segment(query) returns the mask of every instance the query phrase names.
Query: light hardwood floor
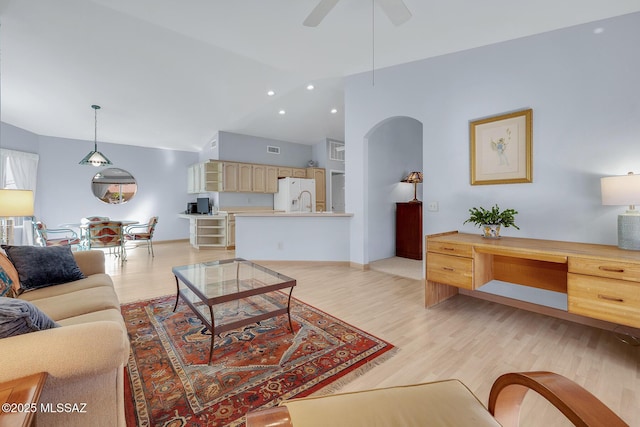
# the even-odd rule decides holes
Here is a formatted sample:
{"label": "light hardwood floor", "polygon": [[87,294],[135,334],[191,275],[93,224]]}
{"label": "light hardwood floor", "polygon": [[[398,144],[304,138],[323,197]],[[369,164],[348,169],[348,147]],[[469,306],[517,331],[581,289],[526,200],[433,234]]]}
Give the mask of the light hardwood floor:
{"label": "light hardwood floor", "polygon": [[[504,372],[544,370],[560,373],[582,385],[604,402],[631,426],[640,426],[640,347],[623,343],[609,332],[461,295],[428,310],[424,308],[424,282],[370,270],[364,271],[344,265],[313,263],[261,262],[266,266],[296,279],[295,297],[395,345],[399,350],[393,357],[345,385],[340,391],[350,391],[452,378],[460,379],[486,406],[491,383]],[[231,258],[235,256],[233,251],[193,249],[185,242],[155,244],[155,259],[148,255],[145,246],[128,251],[128,261],[122,266],[107,255],[107,270],[112,276],[120,299],[123,303],[175,293],[175,282],[171,267],[209,260]],[[521,426],[569,426],[561,414],[531,392],[524,401]]]}

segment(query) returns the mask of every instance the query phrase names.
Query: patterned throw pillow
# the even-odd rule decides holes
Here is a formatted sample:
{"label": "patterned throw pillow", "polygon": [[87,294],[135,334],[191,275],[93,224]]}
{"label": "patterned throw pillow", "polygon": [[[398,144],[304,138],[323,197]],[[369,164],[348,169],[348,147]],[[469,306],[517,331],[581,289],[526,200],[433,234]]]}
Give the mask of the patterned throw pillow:
{"label": "patterned throw pillow", "polygon": [[14,298],[0,297],[0,338],[4,338],[23,334],[52,328],[60,326],[56,323],[34,305],[30,302]]}
{"label": "patterned throw pillow", "polygon": [[85,277],[79,268],[69,246],[54,246],[46,247],[24,246],[17,246],[1,245],[8,257],[15,267],[18,273],[21,292],[69,282],[81,279]]}
{"label": "patterned throw pillow", "polygon": [[20,287],[19,280],[19,276],[17,271],[14,266],[11,262],[5,255],[6,254],[0,252],[0,271],[2,271],[2,275],[3,277],[0,281],[0,289],[3,289],[3,282],[12,284],[7,288],[1,291],[0,292],[0,296],[15,297],[19,291]]}
{"label": "patterned throw pillow", "polygon": [[13,280],[9,276],[7,272],[0,265],[0,297],[13,297]]}

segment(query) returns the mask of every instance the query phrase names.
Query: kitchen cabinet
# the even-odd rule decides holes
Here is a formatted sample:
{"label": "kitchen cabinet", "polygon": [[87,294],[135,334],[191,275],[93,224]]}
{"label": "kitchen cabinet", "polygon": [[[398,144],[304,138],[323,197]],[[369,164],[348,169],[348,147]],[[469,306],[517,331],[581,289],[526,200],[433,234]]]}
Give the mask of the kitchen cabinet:
{"label": "kitchen cabinet", "polygon": [[285,177],[297,177],[301,178],[312,177],[317,177],[317,203],[318,209],[325,210],[326,200],[324,168],[306,168],[281,167],[274,165],[259,164],[214,160],[209,161],[192,165],[188,169],[188,193],[193,194],[208,192],[245,192],[266,193],[273,194],[278,192],[278,178]]}
{"label": "kitchen cabinet", "polygon": [[226,215],[190,215],[184,214],[179,216],[190,220],[189,230],[189,239],[192,246],[198,249],[202,247],[217,247],[224,248],[227,244],[227,220]]}
{"label": "kitchen cabinet", "polygon": [[278,190],[278,169],[276,166],[272,166],[259,164],[252,164],[252,192],[265,193],[276,193]]}
{"label": "kitchen cabinet", "polygon": [[289,167],[278,167],[278,178],[293,177],[293,168]]}
{"label": "kitchen cabinet", "polygon": [[307,173],[305,168],[292,168],[292,174],[291,176],[295,178],[305,178],[307,177]]}
{"label": "kitchen cabinet", "polygon": [[226,245],[227,249],[235,249],[235,234],[236,222],[234,213],[228,213],[227,218],[227,241]]}
{"label": "kitchen cabinet", "polygon": [[278,168],[275,166],[268,166],[268,164],[265,168],[265,193],[278,193]]}
{"label": "kitchen cabinet", "polygon": [[188,185],[187,192],[192,194],[213,191],[219,191],[222,187],[223,176],[222,169],[222,163],[217,161],[209,161],[207,162],[191,165],[188,170]]}
{"label": "kitchen cabinet", "polygon": [[324,168],[307,168],[305,172],[306,172],[306,178],[311,178],[315,179],[316,207],[316,212],[322,212],[326,211],[326,172]]}
{"label": "kitchen cabinet", "polygon": [[234,192],[238,191],[238,163],[232,162],[223,162],[223,186],[222,191],[227,192]]}
{"label": "kitchen cabinet", "polygon": [[238,192],[252,192],[253,184],[253,165],[245,163],[237,163],[238,173]]}

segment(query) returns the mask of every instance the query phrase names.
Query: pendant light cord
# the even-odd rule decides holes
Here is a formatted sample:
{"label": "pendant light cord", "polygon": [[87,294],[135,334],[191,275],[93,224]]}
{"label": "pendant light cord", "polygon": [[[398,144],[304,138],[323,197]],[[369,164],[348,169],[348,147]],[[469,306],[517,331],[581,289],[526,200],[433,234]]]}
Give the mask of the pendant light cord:
{"label": "pendant light cord", "polygon": [[97,110],[100,109],[100,106],[96,105],[92,105],[92,107],[94,110],[94,151],[98,152],[97,151]]}
{"label": "pendant light cord", "polygon": [[375,0],[372,0],[372,86],[375,86]]}

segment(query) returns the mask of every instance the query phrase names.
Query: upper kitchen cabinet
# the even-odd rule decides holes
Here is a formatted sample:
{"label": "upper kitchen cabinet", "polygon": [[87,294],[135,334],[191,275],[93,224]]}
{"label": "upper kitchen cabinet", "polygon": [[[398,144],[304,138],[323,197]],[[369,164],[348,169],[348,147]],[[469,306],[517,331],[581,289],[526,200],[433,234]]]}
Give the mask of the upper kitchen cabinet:
{"label": "upper kitchen cabinet", "polygon": [[276,193],[278,190],[278,168],[279,167],[259,164],[252,164],[252,192],[267,193]]}
{"label": "upper kitchen cabinet", "polygon": [[223,174],[222,164],[220,162],[212,161],[191,165],[188,170],[188,193],[200,193],[214,191],[218,191],[222,190]]}
{"label": "upper kitchen cabinet", "polygon": [[253,164],[240,163],[237,165],[238,171],[238,185],[237,192],[253,192]]}
{"label": "upper kitchen cabinet", "polygon": [[239,191],[238,176],[238,168],[239,164],[234,162],[223,162],[223,169],[224,170],[223,177],[223,186],[221,191],[228,192],[235,192]]}

